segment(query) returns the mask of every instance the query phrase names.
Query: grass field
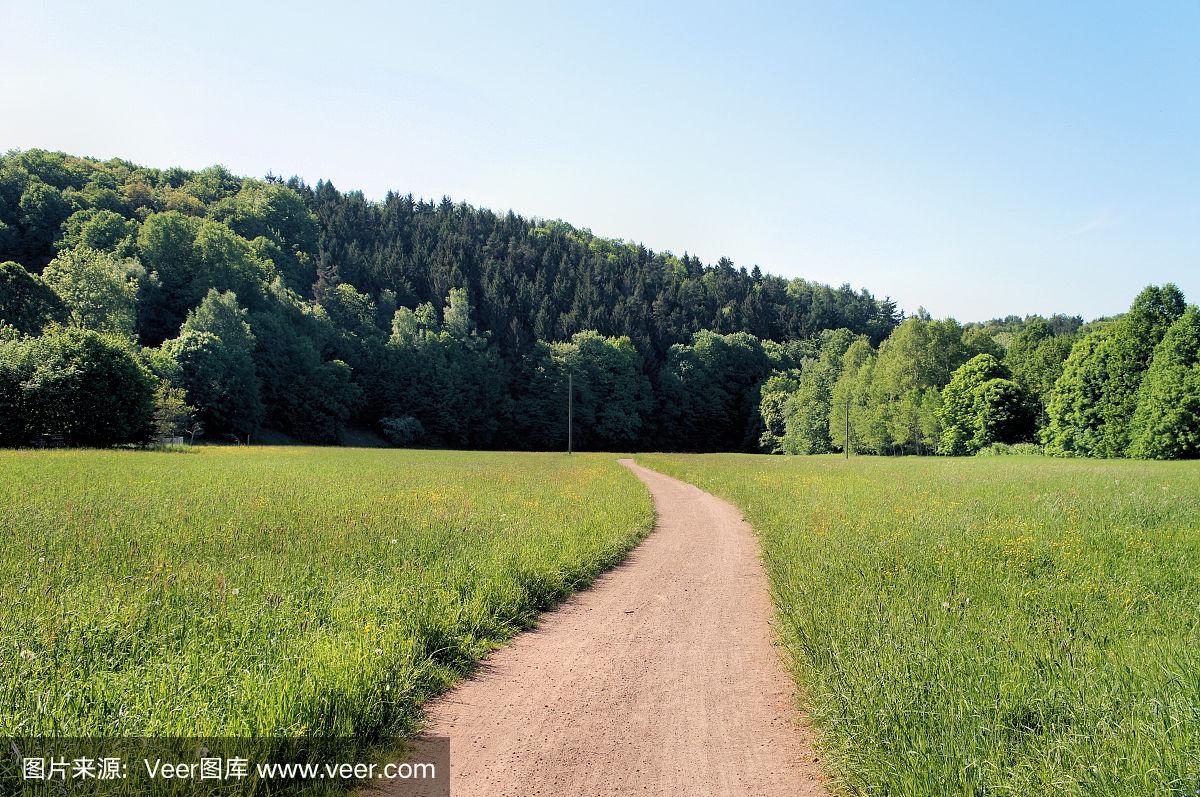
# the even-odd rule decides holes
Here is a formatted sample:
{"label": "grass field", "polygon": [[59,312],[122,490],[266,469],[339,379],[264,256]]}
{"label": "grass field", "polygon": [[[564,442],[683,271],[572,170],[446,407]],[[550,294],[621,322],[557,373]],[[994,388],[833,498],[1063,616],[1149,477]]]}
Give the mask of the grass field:
{"label": "grass field", "polygon": [[638,461],[716,493],[741,506],[763,543],[786,645],[830,765],[850,795],[1108,795],[1195,794],[1200,776],[1200,463],[1056,460],[1010,457],[947,459],[652,455]]}
{"label": "grass field", "polygon": [[639,483],[609,456],[286,448],[202,448],[186,454],[108,451],[0,452],[0,735],[402,735],[411,729],[418,703],[464,673],[480,656],[529,623],[534,615],[621,558],[653,525],[652,504]]}

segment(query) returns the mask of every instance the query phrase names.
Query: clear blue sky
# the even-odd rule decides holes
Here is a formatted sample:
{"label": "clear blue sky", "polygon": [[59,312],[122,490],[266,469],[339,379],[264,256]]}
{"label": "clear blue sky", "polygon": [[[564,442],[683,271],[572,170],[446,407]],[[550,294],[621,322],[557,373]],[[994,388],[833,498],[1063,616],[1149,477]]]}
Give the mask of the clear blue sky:
{"label": "clear blue sky", "polygon": [[239,174],[323,178],[378,198],[389,189],[569,221],[597,232],[715,261],[721,255],[783,275],[866,287],[907,307],[972,320],[1013,313],[1064,311],[1090,317],[1122,311],[1147,282],[1176,281],[1194,302],[1200,300],[1200,3],[907,3],[780,5],[606,3],[525,5],[509,3],[73,3],[0,0],[1,149],[43,147],[162,166],[224,164]]}

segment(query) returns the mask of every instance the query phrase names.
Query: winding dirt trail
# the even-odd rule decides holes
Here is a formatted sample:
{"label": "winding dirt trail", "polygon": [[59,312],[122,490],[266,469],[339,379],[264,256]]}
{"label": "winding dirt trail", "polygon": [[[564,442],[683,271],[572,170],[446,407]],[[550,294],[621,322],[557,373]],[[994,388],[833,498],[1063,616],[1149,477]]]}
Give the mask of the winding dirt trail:
{"label": "winding dirt trail", "polygon": [[566,797],[627,794],[679,797],[822,795],[827,793],[806,733],[792,703],[792,686],[772,642],[768,586],[751,530],[736,508],[690,485],[622,460],[651,490],[659,517],[656,529],[622,564],[542,619],[539,628],[521,635],[486,660],[477,675],[431,705],[429,733],[451,737],[452,794],[456,797]]}

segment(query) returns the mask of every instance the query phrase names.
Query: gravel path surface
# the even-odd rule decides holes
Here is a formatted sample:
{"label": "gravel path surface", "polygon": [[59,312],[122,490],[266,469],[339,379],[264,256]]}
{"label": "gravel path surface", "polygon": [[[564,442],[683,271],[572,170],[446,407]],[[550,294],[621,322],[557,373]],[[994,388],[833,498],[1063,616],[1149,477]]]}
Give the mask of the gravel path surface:
{"label": "gravel path surface", "polygon": [[762,796],[827,794],[817,759],[793,702],[793,685],[773,644],[768,586],[753,533],[736,508],[690,485],[622,460],[651,490],[659,517],[656,529],[622,564],[543,618],[538,626],[487,658],[476,675],[431,705],[429,733],[451,737],[453,797],[573,797],[577,795]]}

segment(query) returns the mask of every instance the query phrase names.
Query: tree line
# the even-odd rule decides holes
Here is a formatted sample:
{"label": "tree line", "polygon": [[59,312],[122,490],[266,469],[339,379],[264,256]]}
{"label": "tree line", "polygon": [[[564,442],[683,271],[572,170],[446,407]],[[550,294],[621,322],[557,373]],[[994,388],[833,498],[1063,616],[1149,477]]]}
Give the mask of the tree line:
{"label": "tree line", "polygon": [[1200,313],[1173,284],[1145,287],[1125,315],[1085,324],[1034,318],[963,327],[952,319],[933,320],[921,314],[903,321],[879,346],[845,328],[821,334],[818,351],[798,368],[774,373],[762,386],[760,412],[765,428],[760,442],[764,450],[782,453],[854,452],[880,454],[973,454],[997,445],[1030,443],[1058,456],[1176,458],[1200,456]]}
{"label": "tree line", "polygon": [[[189,172],[33,150],[0,156],[0,444],[135,444],[180,435],[252,442],[268,429],[305,442],[336,443],[351,429],[368,429],[395,445],[553,449],[566,445],[567,377],[574,386],[576,444],[583,448],[816,452],[850,448],[879,453],[968,453],[992,442],[1043,438],[1056,453],[1183,457],[1189,444],[1150,450],[1132,430],[1159,426],[1139,397],[1057,398],[1059,378],[1096,388],[1094,372],[1123,362],[1122,390],[1143,394],[1140,375],[1153,371],[1158,341],[1184,312],[1137,329],[1138,352],[1092,338],[1138,314],[1082,327],[1080,319],[1001,319],[978,326],[905,315],[871,293],[772,275],[602,237],[570,225],[392,193],[377,203],[324,182],[236,177],[221,167]],[[1176,372],[1146,382],[1191,385]],[[1074,355],[1087,339],[1100,353]],[[1161,405],[1178,386],[1154,393]]]}
{"label": "tree line", "polygon": [[[377,203],[329,184],[235,177],[219,166],[199,171],[165,170],[31,149],[0,157],[0,397],[5,417],[1,445],[134,443],[196,431],[212,440],[253,440],[269,429],[306,442],[335,443],[352,427],[370,429],[397,445],[558,449],[566,443],[566,373],[574,374],[578,444],[587,447],[725,447],[755,440],[756,381],[772,368],[797,366],[773,340],[801,340],[828,326],[849,327],[879,342],[900,320],[895,304],[866,292],[774,277],[721,260],[715,265],[597,236],[569,225],[394,194]],[[692,402],[700,367],[715,390],[714,406],[738,414],[709,429],[674,410],[675,400]],[[101,406],[79,391],[105,383],[97,368],[113,377]],[[740,362],[734,352],[752,350],[753,363]]]}

